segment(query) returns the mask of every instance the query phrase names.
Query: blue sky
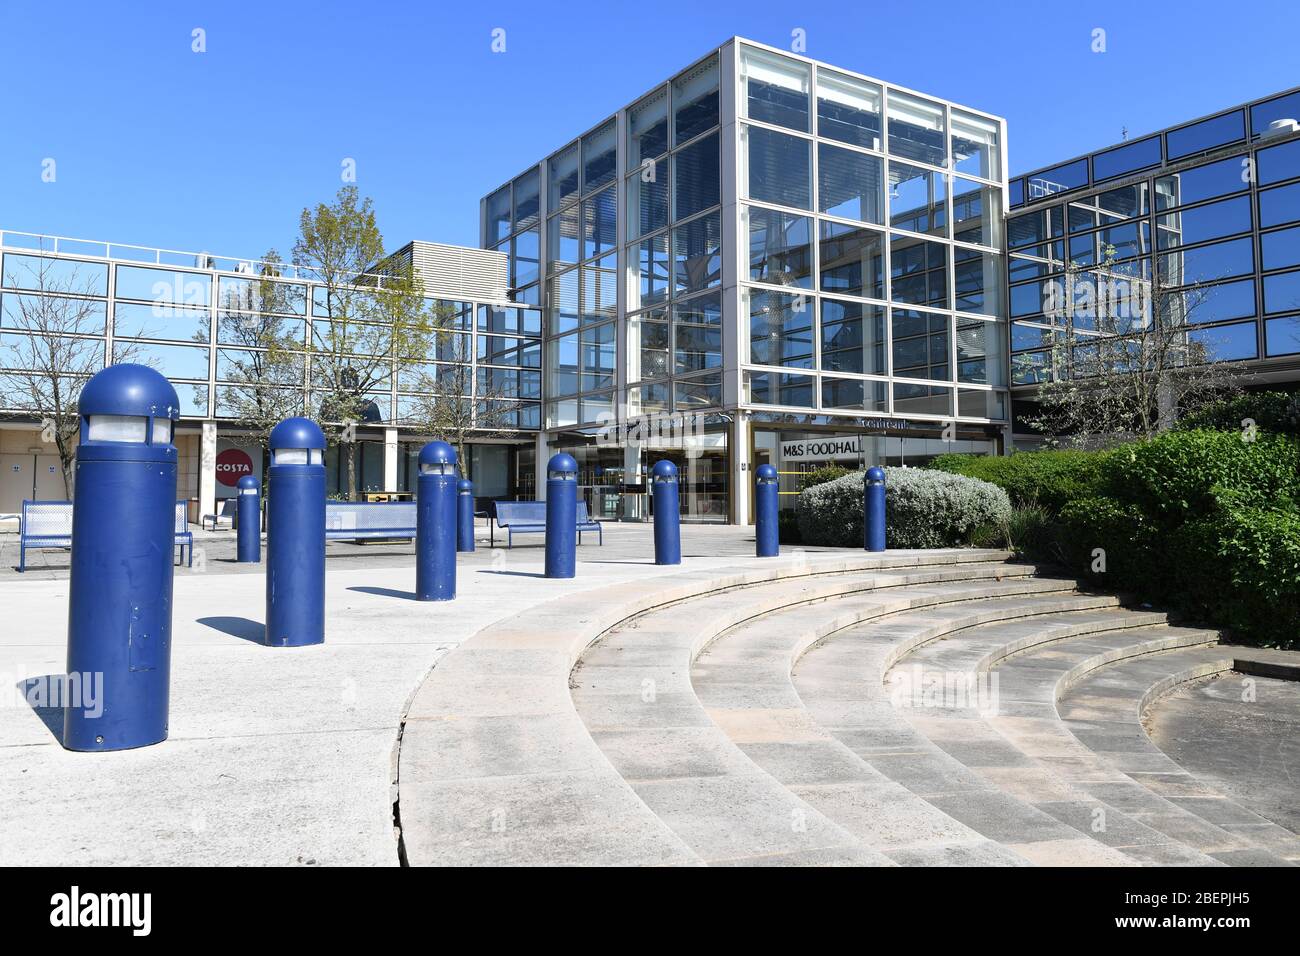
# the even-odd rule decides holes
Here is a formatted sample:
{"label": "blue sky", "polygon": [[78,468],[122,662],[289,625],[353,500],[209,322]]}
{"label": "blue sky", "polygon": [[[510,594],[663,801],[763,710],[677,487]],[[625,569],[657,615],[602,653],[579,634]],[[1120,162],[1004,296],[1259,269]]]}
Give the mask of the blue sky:
{"label": "blue sky", "polygon": [[[375,203],[390,248],[413,238],[476,244],[479,197],[735,33],[787,48],[794,28],[805,30],[810,56],[1008,117],[1012,172],[1020,172],[1115,142],[1125,125],[1133,136],[1298,84],[1294,43],[1300,29],[1300,8],[1221,3],[1102,3],[846,2],[807,4],[751,2],[463,3],[132,2],[126,3],[1,0],[0,228],[250,257],[274,246],[287,256],[302,207],[333,197],[344,158],[355,159],[358,185]],[[493,29],[505,29],[506,52],[491,52]],[[1106,30],[1106,53],[1091,52],[1095,28]],[[206,53],[192,52],[193,29],[206,31]],[[55,181],[41,181],[44,160],[54,159]]]}

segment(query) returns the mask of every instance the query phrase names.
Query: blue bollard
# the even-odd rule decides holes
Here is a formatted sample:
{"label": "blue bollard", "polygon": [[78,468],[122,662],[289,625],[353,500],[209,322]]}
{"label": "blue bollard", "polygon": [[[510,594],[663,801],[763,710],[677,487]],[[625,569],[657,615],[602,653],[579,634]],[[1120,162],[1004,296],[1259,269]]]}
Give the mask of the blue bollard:
{"label": "blue bollard", "polygon": [[577,463],[573,457],[563,452],[553,456],[548,463],[546,511],[545,578],[574,578],[576,564],[576,519]]}
{"label": "blue bollard", "polygon": [[64,748],[75,751],[111,751],[153,745],[167,738],[168,727],[177,457],[172,435],[180,404],[174,387],[154,369],[133,363],[105,367],[86,383],[79,398],[80,438],[76,453],[63,740]]}
{"label": "blue bollard", "polygon": [[313,645],[324,643],[325,501],[324,435],[319,426],[308,418],[294,417],[280,422],[270,432],[271,465],[268,469],[266,607],[265,645],[280,647]]}
{"label": "blue bollard", "polygon": [[467,479],[461,479],[457,485],[457,551],[469,553],[475,551],[474,524],[474,506],[473,483]]}
{"label": "blue bollard", "polygon": [[432,441],[420,450],[417,502],[416,578],[416,598],[422,601],[449,601],[456,597],[457,482],[455,450],[446,442]]}
{"label": "blue bollard", "polygon": [[261,558],[260,499],[260,487],[258,479],[252,475],[244,475],[237,482],[237,560],[241,563],[259,563]]}
{"label": "blue bollard", "polygon": [[778,514],[779,500],[778,473],[776,467],[770,464],[763,464],[758,467],[756,475],[755,507],[756,517],[756,557],[770,557],[779,555],[779,533]]}
{"label": "blue bollard", "polygon": [[886,550],[886,502],[885,473],[881,467],[871,467],[866,473],[864,485],[864,549],[873,552],[882,552]]}
{"label": "blue bollard", "polygon": [[661,460],[652,467],[655,565],[676,565],[681,564],[679,492],[677,468],[671,461]]}

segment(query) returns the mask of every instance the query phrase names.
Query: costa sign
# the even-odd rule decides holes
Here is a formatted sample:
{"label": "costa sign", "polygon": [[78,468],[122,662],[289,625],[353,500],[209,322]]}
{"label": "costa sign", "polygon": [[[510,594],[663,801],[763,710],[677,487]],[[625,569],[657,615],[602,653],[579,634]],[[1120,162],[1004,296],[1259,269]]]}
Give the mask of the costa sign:
{"label": "costa sign", "polygon": [[216,478],[219,483],[228,487],[235,487],[239,479],[245,475],[253,475],[253,462],[248,453],[238,448],[228,448],[218,453],[216,461]]}

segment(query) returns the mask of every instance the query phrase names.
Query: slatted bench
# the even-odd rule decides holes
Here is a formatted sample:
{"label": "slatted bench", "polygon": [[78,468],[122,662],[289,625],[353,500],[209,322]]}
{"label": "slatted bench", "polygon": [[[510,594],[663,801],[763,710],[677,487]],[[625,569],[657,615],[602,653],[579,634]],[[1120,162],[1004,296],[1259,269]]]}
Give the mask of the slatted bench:
{"label": "slatted bench", "polygon": [[393,540],[410,540],[416,537],[416,504],[412,502],[352,502],[326,501],[325,533],[327,540],[352,540],[357,541],[382,539]]}
{"label": "slatted bench", "polygon": [[[39,500],[24,500],[20,526],[20,559],[19,572],[25,571],[25,554],[27,549],[70,549],[72,545],[73,504],[69,501]],[[189,548],[188,567],[193,565],[193,536],[188,527],[186,501],[177,501],[176,505],[174,546],[180,547],[180,560],[186,560],[186,548]]]}
{"label": "slatted bench", "polygon": [[[507,531],[507,546],[512,547],[513,533],[546,533],[546,502],[517,502],[497,501],[495,505],[496,513],[494,521],[489,524],[491,546],[495,546],[495,528],[500,527]],[[579,501],[576,507],[576,526],[578,533],[578,543],[581,544],[582,531],[597,531],[599,544],[603,546],[603,532],[600,523],[590,518],[586,503]]]}

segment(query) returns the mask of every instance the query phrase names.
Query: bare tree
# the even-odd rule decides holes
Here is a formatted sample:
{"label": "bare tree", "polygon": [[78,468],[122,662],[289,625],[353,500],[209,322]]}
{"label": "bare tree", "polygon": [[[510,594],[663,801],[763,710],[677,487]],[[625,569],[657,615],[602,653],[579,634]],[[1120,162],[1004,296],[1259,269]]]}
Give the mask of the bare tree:
{"label": "bare tree", "polygon": [[[341,187],[333,204],[318,204],[314,210],[304,209],[300,218],[300,234],[293,251],[293,263],[320,283],[309,329],[311,396],[329,438],[347,450],[347,487],[349,499],[356,496],[355,425],[375,418],[372,394],[389,391],[391,380],[404,368],[424,360],[435,333],[421,282],[410,261],[385,260],[382,236],[376,223],[372,200],[360,198],[355,185]],[[377,263],[383,263],[383,277],[372,275]]]}
{"label": "bare tree", "polygon": [[433,373],[421,371],[415,384],[420,394],[411,398],[403,420],[422,433],[447,442],[455,448],[462,475],[472,477],[470,460],[467,454],[469,437],[492,439],[517,435],[516,417],[519,407],[518,370],[479,367],[477,384],[471,362],[470,335],[455,331],[455,312],[439,305],[435,311],[436,357],[442,360]]}
{"label": "bare tree", "polygon": [[[21,260],[6,256],[5,286],[30,291],[4,295],[4,325],[7,332],[2,363],[12,369],[0,377],[0,403],[10,416],[40,420],[42,441],[55,445],[67,497],[71,498],[75,452],[79,437],[78,400],[86,380],[105,366],[105,303],[95,278],[87,275],[77,263],[37,255]],[[117,347],[117,362],[136,359],[138,350],[125,341]]]}
{"label": "bare tree", "polygon": [[304,342],[300,323],[285,314],[305,314],[305,302],[291,301],[302,287],[276,281],[280,256],[273,248],[264,256],[260,278],[246,285],[231,287],[217,308],[218,342],[236,347],[237,351],[223,353],[224,383],[217,386],[221,404],[237,424],[249,427],[264,446],[273,426],[288,417],[302,414],[305,377]]}
{"label": "bare tree", "polygon": [[1049,445],[1101,446],[1152,435],[1172,428],[1179,418],[1240,389],[1241,371],[1215,359],[1215,329],[1196,330],[1195,319],[1209,300],[1212,290],[1201,282],[1183,286],[1180,268],[1168,261],[1148,279],[1133,263],[1116,265],[1113,247],[1106,247],[1101,262],[1085,266],[1070,262],[1061,282],[1048,283],[1044,311],[1058,326],[1050,353],[1051,365],[1034,396],[1038,410],[1021,420],[1043,432]]}

